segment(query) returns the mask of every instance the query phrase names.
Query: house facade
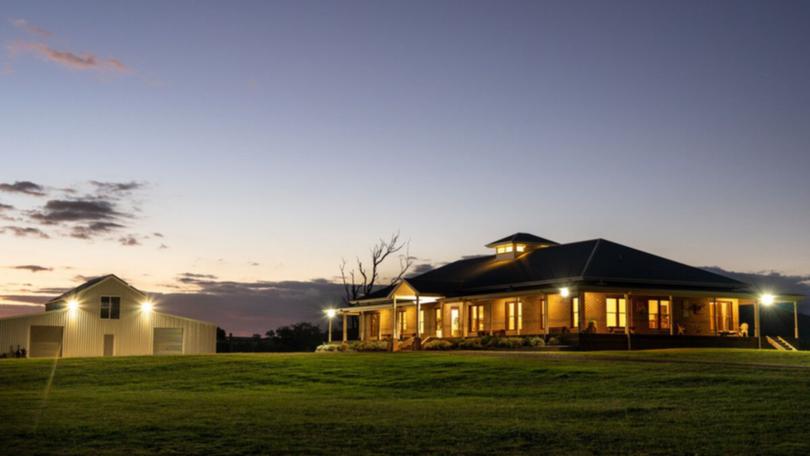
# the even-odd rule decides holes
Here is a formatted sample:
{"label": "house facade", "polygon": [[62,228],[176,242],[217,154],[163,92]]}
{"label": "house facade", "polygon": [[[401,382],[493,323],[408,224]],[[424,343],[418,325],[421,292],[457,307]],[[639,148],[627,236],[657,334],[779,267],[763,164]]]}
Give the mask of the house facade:
{"label": "house facade", "polygon": [[13,356],[19,351],[24,350],[27,357],[81,357],[216,353],[216,328],[215,324],[164,313],[156,311],[148,296],[112,274],[95,278],[47,302],[45,312],[0,319],[0,353]]}
{"label": "house facade", "polygon": [[[379,290],[340,310],[345,326],[348,316],[359,317],[360,340],[424,341],[429,338],[455,338],[487,335],[518,336],[531,335],[565,337],[570,343],[587,348],[614,348],[638,346],[759,346],[759,306],[762,295],[745,283],[602,239],[562,244],[526,233],[517,233],[486,245],[493,250],[492,255],[460,260]],[[757,317],[751,326],[740,322],[741,306],[753,306]],[[799,295],[784,295],[768,298],[794,302],[794,316]]]}

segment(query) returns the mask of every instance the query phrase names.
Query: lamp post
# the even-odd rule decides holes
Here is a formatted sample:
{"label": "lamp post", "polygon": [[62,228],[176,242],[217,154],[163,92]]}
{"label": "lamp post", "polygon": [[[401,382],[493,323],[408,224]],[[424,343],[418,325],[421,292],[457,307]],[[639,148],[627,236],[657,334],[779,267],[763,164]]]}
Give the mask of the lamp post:
{"label": "lamp post", "polygon": [[325,310],[325,313],[327,317],[328,321],[328,343],[331,344],[332,340],[332,321],[336,314],[336,310],[332,308],[330,308]]}
{"label": "lamp post", "polygon": [[762,348],[761,325],[761,305],[767,306],[771,306],[775,301],[774,295],[765,293],[767,294],[761,294],[758,301],[755,306],[755,328],[756,336],[758,340],[758,348],[761,349]]}

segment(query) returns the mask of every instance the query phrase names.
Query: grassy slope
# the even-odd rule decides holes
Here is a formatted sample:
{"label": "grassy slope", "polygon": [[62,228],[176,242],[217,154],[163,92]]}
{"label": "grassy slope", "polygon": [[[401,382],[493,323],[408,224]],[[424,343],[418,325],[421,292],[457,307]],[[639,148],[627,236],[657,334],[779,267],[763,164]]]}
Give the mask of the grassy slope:
{"label": "grassy slope", "polygon": [[416,353],[384,354],[227,355],[182,357],[60,360],[47,402],[42,399],[53,362],[42,360],[0,360],[0,452],[7,454],[44,453],[262,453],[330,453],[449,454],[638,452],[649,453],[733,453],[756,450],[778,453],[810,453],[810,354],[743,351],[678,350],[657,352],[570,354],[515,353],[493,354]]}

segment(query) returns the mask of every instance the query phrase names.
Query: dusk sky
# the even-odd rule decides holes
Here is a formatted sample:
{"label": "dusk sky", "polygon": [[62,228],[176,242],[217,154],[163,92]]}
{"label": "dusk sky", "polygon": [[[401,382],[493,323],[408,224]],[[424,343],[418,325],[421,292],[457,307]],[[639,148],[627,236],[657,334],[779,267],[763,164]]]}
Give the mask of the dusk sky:
{"label": "dusk sky", "polygon": [[319,315],[319,309],[337,303],[335,280],[341,259],[364,255],[378,238],[400,231],[420,265],[437,265],[466,255],[488,253],[483,244],[520,230],[563,242],[602,237],[693,265],[749,273],[775,272],[797,282],[810,281],[810,1],[724,1],[340,2],[59,2],[3,1],[0,12],[0,315],[41,310],[36,303],[91,276],[113,272],[143,290],[161,294],[160,305],[215,322],[235,333],[251,333]]}

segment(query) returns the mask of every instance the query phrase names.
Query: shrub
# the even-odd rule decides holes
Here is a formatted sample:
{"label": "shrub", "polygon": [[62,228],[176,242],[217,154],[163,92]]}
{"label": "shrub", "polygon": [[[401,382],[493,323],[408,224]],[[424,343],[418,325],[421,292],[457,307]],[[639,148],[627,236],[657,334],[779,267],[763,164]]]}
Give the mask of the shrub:
{"label": "shrub", "polygon": [[547,345],[560,345],[560,341],[558,337],[550,337],[548,341]]}
{"label": "shrub", "polygon": [[480,340],[482,347],[490,347],[495,346],[495,342],[497,341],[497,337],[490,335],[485,335],[480,338]]}
{"label": "shrub", "polygon": [[360,352],[372,352],[389,351],[389,341],[383,340],[370,340],[368,341],[362,341],[353,343],[350,347],[350,349]]}
{"label": "shrub", "polygon": [[317,346],[315,351],[318,352],[332,352],[345,351],[345,349],[342,345],[334,344],[322,344],[322,345]]}
{"label": "shrub", "polygon": [[422,345],[422,349],[427,350],[447,350],[453,348],[453,344],[449,341],[440,339],[434,339],[436,340],[431,340]]}
{"label": "shrub", "polygon": [[481,338],[465,338],[467,339],[462,339],[458,342],[457,347],[461,349],[479,349],[483,348]]}
{"label": "shrub", "polygon": [[499,348],[515,348],[520,347],[524,345],[524,338],[520,337],[500,337],[495,340],[494,345]]}
{"label": "shrub", "polygon": [[536,337],[530,337],[526,338],[526,345],[532,347],[543,347],[547,344],[545,344],[545,340],[541,337],[538,337],[534,336]]}

